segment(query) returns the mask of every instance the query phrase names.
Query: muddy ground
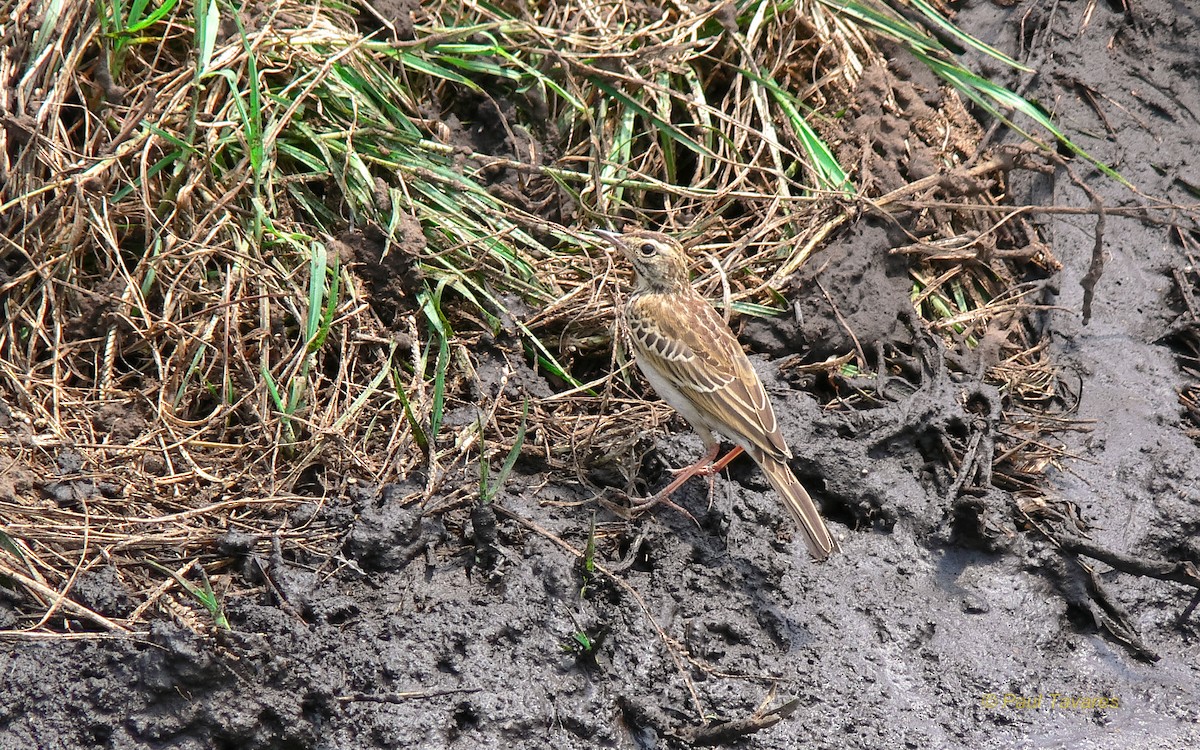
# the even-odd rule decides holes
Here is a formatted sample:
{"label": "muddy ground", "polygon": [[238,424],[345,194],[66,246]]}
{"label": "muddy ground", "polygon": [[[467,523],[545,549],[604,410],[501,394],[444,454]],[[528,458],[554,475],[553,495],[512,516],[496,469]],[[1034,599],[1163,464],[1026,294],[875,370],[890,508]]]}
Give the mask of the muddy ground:
{"label": "muddy ground", "polygon": [[[945,748],[971,747],[1186,748],[1200,743],[1200,624],[1175,622],[1194,592],[1178,584],[1124,574],[1091,561],[1114,611],[1124,611],[1145,650],[1139,653],[1096,624],[1105,617],[1078,566],[1033,532],[985,540],[969,533],[922,454],[923,425],[962,422],[959,395],[978,386],[929,366],[922,388],[896,405],[857,415],[825,411],[778,371],[778,353],[818,338],[829,317],[801,284],[811,329],[787,333],[760,323],[745,330],[798,460],[793,464],[822,505],[844,551],[824,565],[809,564],[763,479],[752,467],[738,466],[709,493],[696,481],[677,497],[700,523],[664,509],[628,525],[596,504],[592,492],[561,478],[517,471],[498,500],[493,561],[480,565],[475,541],[489,536],[490,518],[430,518],[388,502],[404,488],[339,497],[346,524],[345,560],[319,570],[285,553],[267,562],[287,604],[264,594],[227,601],[232,633],[208,640],[163,621],[145,638],[53,638],[7,642],[0,656],[0,748],[54,748],[681,747],[699,718],[745,719],[765,700],[792,711],[773,727],[726,742],[740,747]],[[1187,263],[1180,232],[1159,221],[1108,215],[1103,225],[1104,268],[1087,326],[1082,322],[1083,279],[1092,260],[1097,218],[1089,215],[1041,215],[1047,238],[1063,266],[1039,324],[1051,333],[1053,359],[1079,388],[1078,418],[1090,428],[1061,434],[1074,458],[1050,474],[1049,496],[1075,506],[1096,545],[1144,559],[1198,559],[1200,451],[1186,433],[1177,393],[1185,382],[1175,350],[1161,339],[1178,315],[1170,271]],[[1041,71],[1025,91],[1044,104],[1086,149],[1115,166],[1146,195],[1186,205],[1200,184],[1200,15],[1178,3],[996,3],[975,1],[961,9],[960,23]],[[861,336],[920,339],[895,319],[907,303],[907,280],[881,252],[895,240],[885,225],[865,217],[822,252],[839,262],[822,282],[850,284],[864,302],[846,313]],[[1092,199],[1062,171],[1013,177],[1013,204],[1088,206]],[[578,563],[553,537],[581,550],[594,508],[600,533],[597,558],[619,581],[596,575],[581,596]],[[1147,203],[1076,159],[1073,167],[1108,208]],[[700,441],[675,425],[656,439],[661,459],[671,466],[691,461]],[[97,611],[121,610],[119,587],[97,574],[76,587]],[[1011,497],[999,490],[977,498],[975,513],[1011,521]],[[1190,243],[1200,238],[1194,212],[1154,215],[1178,223]],[[1028,81],[979,58],[983,70],[1018,87]],[[593,638],[590,650],[573,637],[582,630]]]}

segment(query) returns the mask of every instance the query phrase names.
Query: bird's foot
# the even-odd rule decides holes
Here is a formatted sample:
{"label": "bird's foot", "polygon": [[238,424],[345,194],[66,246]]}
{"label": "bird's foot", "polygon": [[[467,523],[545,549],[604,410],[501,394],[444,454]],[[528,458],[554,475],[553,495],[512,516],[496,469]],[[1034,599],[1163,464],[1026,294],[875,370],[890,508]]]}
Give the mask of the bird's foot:
{"label": "bird's foot", "polygon": [[652,509],[660,504],[664,504],[690,519],[693,523],[700,524],[690,512],[670,499],[669,493],[659,492],[649,499],[639,503],[635,503],[631,504],[628,510],[630,517],[636,517]]}

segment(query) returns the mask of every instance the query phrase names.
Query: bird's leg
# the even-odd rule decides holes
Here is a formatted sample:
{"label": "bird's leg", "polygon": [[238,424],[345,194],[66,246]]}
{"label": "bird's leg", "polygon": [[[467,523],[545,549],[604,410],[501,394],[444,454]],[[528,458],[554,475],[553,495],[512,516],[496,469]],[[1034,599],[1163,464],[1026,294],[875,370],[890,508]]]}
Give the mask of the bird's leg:
{"label": "bird's leg", "polygon": [[739,446],[735,446],[722,458],[718,461],[712,461],[718,449],[714,446],[705,457],[710,463],[695,470],[693,476],[704,476],[708,478],[708,486],[709,506],[711,510],[715,494],[715,476],[721,472],[731,461],[743,453],[744,449]]}
{"label": "bird's leg", "polygon": [[631,517],[639,515],[644,512],[649,510],[660,503],[667,505],[683,515],[687,517],[699,526],[699,522],[689,511],[672,501],[670,497],[660,492],[655,495],[650,499],[641,503],[631,505],[628,511]]}
{"label": "bird's leg", "polygon": [[[739,446],[735,446],[723,457],[718,461],[714,461],[709,465],[701,468],[697,470],[696,474],[702,476],[711,476],[717,474],[736,458],[744,452],[743,448]],[[715,457],[717,450],[715,447],[707,458],[711,461]]]}
{"label": "bird's leg", "polygon": [[745,451],[739,446],[735,446],[723,457],[719,460],[715,460],[719,452],[719,444],[714,444],[699,461],[687,467],[679,469],[670,469],[671,473],[677,476],[682,474],[689,478],[693,476],[711,476],[717,474],[736,458]]}
{"label": "bird's leg", "polygon": [[691,465],[681,468],[673,468],[668,470],[676,477],[683,476],[685,480],[693,476],[706,476],[712,473],[711,467],[719,452],[719,444],[714,442],[711,446],[708,447],[704,456]]}
{"label": "bird's leg", "polygon": [[739,446],[735,446],[722,458],[697,472],[699,475],[708,476],[709,494],[709,509],[713,506],[715,491],[715,476],[719,473],[734,459],[743,453],[744,449]]}
{"label": "bird's leg", "polygon": [[718,473],[731,461],[744,451],[740,446],[733,449],[718,461],[714,461],[719,453],[719,444],[714,441],[703,456],[697,461],[685,468],[674,470],[675,477],[670,484],[645,502],[634,505],[630,509],[635,515],[648,510],[663,501],[677,510],[691,517],[688,512],[670,500],[671,495],[693,476],[705,476],[710,478],[710,496],[713,488],[712,477]]}

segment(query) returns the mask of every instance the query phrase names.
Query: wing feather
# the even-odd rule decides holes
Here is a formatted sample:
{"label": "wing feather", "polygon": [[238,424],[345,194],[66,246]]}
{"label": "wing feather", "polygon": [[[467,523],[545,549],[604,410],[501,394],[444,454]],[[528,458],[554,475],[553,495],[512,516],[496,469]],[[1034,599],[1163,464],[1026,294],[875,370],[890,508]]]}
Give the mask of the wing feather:
{"label": "wing feather", "polygon": [[783,439],[768,396],[748,358],[720,315],[699,295],[642,294],[629,301],[629,332],[639,357],[666,377],[694,406],[705,418],[728,438],[746,447],[753,446],[772,456],[788,459],[792,456]]}

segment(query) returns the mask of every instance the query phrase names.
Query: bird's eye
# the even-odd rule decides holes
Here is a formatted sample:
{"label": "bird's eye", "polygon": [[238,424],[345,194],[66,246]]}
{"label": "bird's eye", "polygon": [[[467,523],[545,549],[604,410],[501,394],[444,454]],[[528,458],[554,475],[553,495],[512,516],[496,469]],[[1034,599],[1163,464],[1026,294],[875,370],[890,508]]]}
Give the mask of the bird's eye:
{"label": "bird's eye", "polygon": [[642,256],[648,258],[654,256],[657,251],[657,247],[653,243],[647,242],[639,246],[639,251]]}

